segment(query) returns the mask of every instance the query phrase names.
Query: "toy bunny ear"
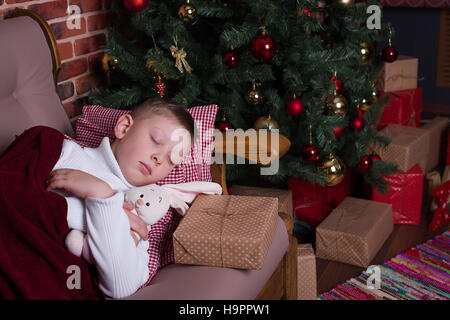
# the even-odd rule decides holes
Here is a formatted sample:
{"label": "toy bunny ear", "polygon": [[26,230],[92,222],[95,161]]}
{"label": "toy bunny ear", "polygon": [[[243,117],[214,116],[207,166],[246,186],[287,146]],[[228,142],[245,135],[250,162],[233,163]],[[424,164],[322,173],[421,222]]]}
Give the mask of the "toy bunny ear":
{"label": "toy bunny ear", "polygon": [[193,182],[184,183],[176,184],[166,184],[161,186],[168,192],[169,198],[170,206],[177,210],[181,215],[184,215],[189,207],[188,204],[192,203],[198,194],[222,194],[222,189],[220,185],[216,183],[210,182],[197,181]]}

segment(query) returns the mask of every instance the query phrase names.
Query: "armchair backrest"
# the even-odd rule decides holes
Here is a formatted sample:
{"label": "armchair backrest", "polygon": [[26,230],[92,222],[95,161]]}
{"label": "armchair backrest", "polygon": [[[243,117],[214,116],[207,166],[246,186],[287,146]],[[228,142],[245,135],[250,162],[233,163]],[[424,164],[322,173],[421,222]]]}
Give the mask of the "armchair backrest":
{"label": "armchair backrest", "polygon": [[47,34],[44,30],[49,27],[44,20],[31,11],[27,10],[17,9],[4,20],[0,20],[0,42],[2,46],[0,53],[0,154],[14,140],[15,136],[20,134],[25,130],[36,125],[44,125],[55,128],[73,137],[73,132],[69,119],[62,106],[59,97],[56,92],[55,79],[57,68],[58,55],[54,56],[56,41],[52,44],[47,38]]}

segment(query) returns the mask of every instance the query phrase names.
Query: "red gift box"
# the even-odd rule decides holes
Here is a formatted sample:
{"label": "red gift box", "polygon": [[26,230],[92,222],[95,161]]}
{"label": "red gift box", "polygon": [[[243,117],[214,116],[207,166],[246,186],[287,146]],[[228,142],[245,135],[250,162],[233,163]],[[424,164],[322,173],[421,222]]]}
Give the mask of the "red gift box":
{"label": "red gift box", "polygon": [[420,221],[422,202],[423,183],[424,175],[419,165],[417,164],[405,173],[400,172],[396,174],[387,176],[385,177],[386,181],[390,184],[390,188],[384,196],[380,194],[376,190],[372,188],[372,200],[392,204],[393,220],[393,224],[410,224],[419,225]]}
{"label": "red gift box", "polygon": [[292,192],[294,216],[297,220],[306,222],[313,227],[317,226],[322,220],[326,218],[331,211],[335,208],[348,196],[352,195],[352,176],[350,170],[346,170],[343,181],[339,184],[335,186],[322,186],[318,184],[313,184],[303,179],[290,177],[288,180],[288,187]]}
{"label": "red gift box", "polygon": [[[378,125],[378,130],[380,130],[391,123],[407,126],[416,127],[420,127],[422,106],[422,87],[417,87],[419,88],[390,92],[391,98],[390,104],[385,106],[382,115],[379,120]],[[383,92],[382,95],[387,94]]]}

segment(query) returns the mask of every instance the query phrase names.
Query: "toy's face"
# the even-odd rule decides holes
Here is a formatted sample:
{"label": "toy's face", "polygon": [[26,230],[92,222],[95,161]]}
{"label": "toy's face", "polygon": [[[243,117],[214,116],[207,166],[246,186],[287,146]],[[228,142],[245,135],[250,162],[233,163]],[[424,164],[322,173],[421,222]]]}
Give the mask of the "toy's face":
{"label": "toy's face", "polygon": [[151,225],[155,223],[163,217],[167,212],[170,206],[169,200],[169,196],[166,190],[158,185],[153,184],[151,185],[134,188],[130,190],[126,193],[126,200],[134,205],[136,209],[138,215],[146,224]]}

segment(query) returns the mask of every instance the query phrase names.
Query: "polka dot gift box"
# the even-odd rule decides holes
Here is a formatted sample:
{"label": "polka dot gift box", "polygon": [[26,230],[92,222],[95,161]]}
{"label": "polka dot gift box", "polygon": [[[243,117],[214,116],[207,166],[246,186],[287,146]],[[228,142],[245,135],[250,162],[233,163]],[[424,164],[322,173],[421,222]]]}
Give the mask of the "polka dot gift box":
{"label": "polka dot gift box", "polygon": [[277,224],[278,210],[278,199],[271,197],[239,196],[233,195],[199,195],[180,223],[173,235],[173,239],[175,258],[175,263],[245,269],[262,269],[266,256],[272,242]]}

